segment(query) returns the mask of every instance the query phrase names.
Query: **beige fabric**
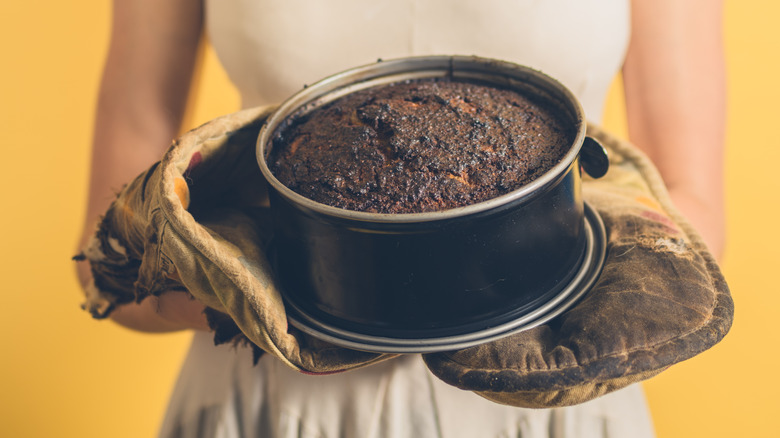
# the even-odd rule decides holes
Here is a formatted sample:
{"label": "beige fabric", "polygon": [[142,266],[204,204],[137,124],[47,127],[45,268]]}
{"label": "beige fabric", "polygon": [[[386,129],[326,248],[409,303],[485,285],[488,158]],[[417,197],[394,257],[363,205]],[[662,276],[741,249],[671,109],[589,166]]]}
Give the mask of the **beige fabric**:
{"label": "beige fabric", "polygon": [[559,80],[571,90],[584,106],[587,119],[596,122],[601,119],[604,100],[612,80],[621,67],[630,31],[630,0],[371,0],[338,0],[320,1],[298,0],[273,1],[251,0],[206,0],[206,17],[209,36],[223,66],[241,93],[244,108],[281,102],[303,86],[345,69],[374,62],[379,58],[387,59],[419,55],[474,55],[512,61],[538,69]]}
{"label": "beige fabric", "polygon": [[407,438],[411,437],[480,438],[652,438],[652,426],[641,388],[635,385],[574,407],[551,409],[526,409],[500,405],[442,382],[429,373],[419,355],[406,355],[345,373],[322,376],[303,375],[266,355],[253,367],[251,348],[226,345],[214,346],[209,334],[199,333],[195,337],[170,401],[168,413],[160,432],[160,438],[202,437],[347,438]]}

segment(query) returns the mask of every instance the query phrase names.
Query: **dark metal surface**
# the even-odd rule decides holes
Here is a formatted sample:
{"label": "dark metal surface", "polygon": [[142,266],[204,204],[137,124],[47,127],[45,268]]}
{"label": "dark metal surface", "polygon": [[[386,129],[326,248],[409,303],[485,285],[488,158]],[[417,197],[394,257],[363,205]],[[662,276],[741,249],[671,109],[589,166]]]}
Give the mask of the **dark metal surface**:
{"label": "dark metal surface", "polygon": [[607,173],[609,166],[609,160],[607,150],[596,139],[586,136],[581,149],[580,156],[581,164],[586,173],[594,178],[599,178],[603,176]]}
{"label": "dark metal surface", "polygon": [[[536,71],[510,63],[471,57],[420,57],[379,63],[340,73],[311,86],[290,98],[268,119],[259,136],[257,154],[261,170],[269,182],[275,234],[274,259],[282,294],[288,303],[321,324],[368,336],[406,339],[453,336],[482,329],[485,321],[500,325],[533,312],[558,295],[579,271],[587,246],[584,219],[584,205],[581,194],[580,150],[585,140],[585,124],[582,109],[572,94],[556,81]],[[311,201],[283,186],[270,172],[265,162],[274,129],[295,115],[303,113],[358,89],[413,78],[443,76],[469,78],[536,95],[557,106],[576,128],[576,139],[561,162],[531,183],[505,195],[474,205],[431,213],[383,214],[343,210]],[[602,169],[597,157],[582,165],[598,174]]]}
{"label": "dark metal surface", "polygon": [[579,177],[578,168],[573,166],[561,181],[533,200],[522,205],[520,200],[486,212],[439,221],[399,224],[379,224],[350,219],[336,219],[310,211],[272,193],[271,202],[275,223],[277,273],[286,298],[307,313],[331,324],[380,336],[406,336],[410,333],[438,331],[445,332],[468,323],[501,316],[507,319],[534,307],[556,293],[556,287],[566,283],[576,269],[584,251],[582,200],[576,186]]}
{"label": "dark metal surface", "polygon": [[606,256],[606,231],[603,222],[596,211],[585,204],[585,224],[586,248],[581,262],[574,276],[549,299],[540,304],[535,308],[518,314],[515,318],[501,321],[487,319],[475,324],[464,325],[448,335],[432,331],[418,333],[418,337],[396,337],[376,336],[343,328],[338,325],[332,325],[317,319],[288,303],[288,316],[292,325],[308,334],[339,346],[361,350],[384,353],[428,353],[466,348],[534,328],[551,320],[576,304],[595,284],[601,272]]}

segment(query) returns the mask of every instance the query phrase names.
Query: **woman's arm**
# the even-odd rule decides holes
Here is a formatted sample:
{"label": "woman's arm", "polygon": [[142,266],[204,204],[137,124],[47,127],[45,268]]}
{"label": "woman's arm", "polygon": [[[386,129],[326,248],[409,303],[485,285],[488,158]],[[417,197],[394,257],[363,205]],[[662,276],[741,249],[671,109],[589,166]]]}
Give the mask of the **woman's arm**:
{"label": "woman's arm", "polygon": [[719,258],[723,253],[725,228],[723,189],[723,168],[726,108],[726,83],[722,36],[722,4],[720,0],[632,0],[632,36],[623,71],[629,133],[632,142],[645,151],[657,166],[676,205],[700,233],[715,256]]}
{"label": "woman's arm", "polygon": [[[82,243],[93,233],[99,216],[106,211],[119,189],[159,159],[178,133],[185,109],[202,30],[203,8],[201,1],[183,0],[115,0],[113,4],[112,34],[99,92],[94,130],[89,194]],[[207,328],[202,305],[180,292],[168,292],[157,298],[146,299],[141,303],[121,306],[111,315],[114,320],[130,328],[145,331],[167,331],[185,328]],[[79,263],[78,274],[83,286],[90,281],[87,263]]]}

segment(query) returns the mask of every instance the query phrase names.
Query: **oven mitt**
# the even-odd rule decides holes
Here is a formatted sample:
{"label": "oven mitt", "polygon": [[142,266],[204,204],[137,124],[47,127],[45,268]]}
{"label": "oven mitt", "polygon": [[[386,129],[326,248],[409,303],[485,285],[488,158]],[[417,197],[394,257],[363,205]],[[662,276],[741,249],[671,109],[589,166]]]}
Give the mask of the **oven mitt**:
{"label": "oven mitt", "polygon": [[270,353],[292,368],[308,373],[331,373],[364,366],[393,356],[345,349],[320,341],[289,327],[280,294],[274,285],[272,272],[265,253],[271,234],[266,185],[255,159],[255,144],[262,123],[274,108],[264,107],[242,111],[216,119],[184,135],[169,148],[163,159],[123,188],[104,216],[89,244],[75,259],[90,261],[94,281],[87,289],[87,299],[83,306],[96,318],[106,318],[117,305],[133,302],[171,290],[186,290],[208,307],[206,313],[217,343],[248,341],[255,349],[256,360],[262,351]]}
{"label": "oven mitt", "polygon": [[644,155],[627,143],[591,126],[588,132],[607,148],[610,158],[609,172],[599,180],[585,179],[583,186],[584,199],[601,215],[607,229],[607,256],[603,270],[596,284],[575,306],[546,324],[496,341],[462,350],[423,355],[428,368],[444,382],[499,403],[522,407],[547,408],[578,404],[658,374],[669,366],[697,355],[721,340],[730,328],[733,317],[733,303],[726,283],[714,259],[697,233],[672,205],[658,172]]}

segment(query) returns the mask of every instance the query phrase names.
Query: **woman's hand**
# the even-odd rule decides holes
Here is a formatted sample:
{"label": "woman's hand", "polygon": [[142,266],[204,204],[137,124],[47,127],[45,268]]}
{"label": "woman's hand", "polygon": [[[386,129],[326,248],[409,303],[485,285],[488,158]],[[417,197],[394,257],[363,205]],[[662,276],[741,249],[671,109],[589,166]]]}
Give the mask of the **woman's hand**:
{"label": "woman's hand", "polygon": [[149,296],[140,303],[133,303],[120,306],[112,313],[111,318],[116,322],[126,327],[148,332],[165,332],[188,329],[209,331],[209,327],[204,312],[205,306],[195,299],[189,293],[180,291],[167,291],[158,296]]}
{"label": "woman's hand", "polygon": [[[110,314],[110,318],[124,327],[139,331],[159,333],[189,329],[210,331],[204,311],[205,307],[190,294],[182,291],[173,290],[165,292],[158,296],[149,296],[140,303],[131,303],[120,305]],[[92,279],[88,262],[77,263],[77,272],[81,286],[85,289]]]}

